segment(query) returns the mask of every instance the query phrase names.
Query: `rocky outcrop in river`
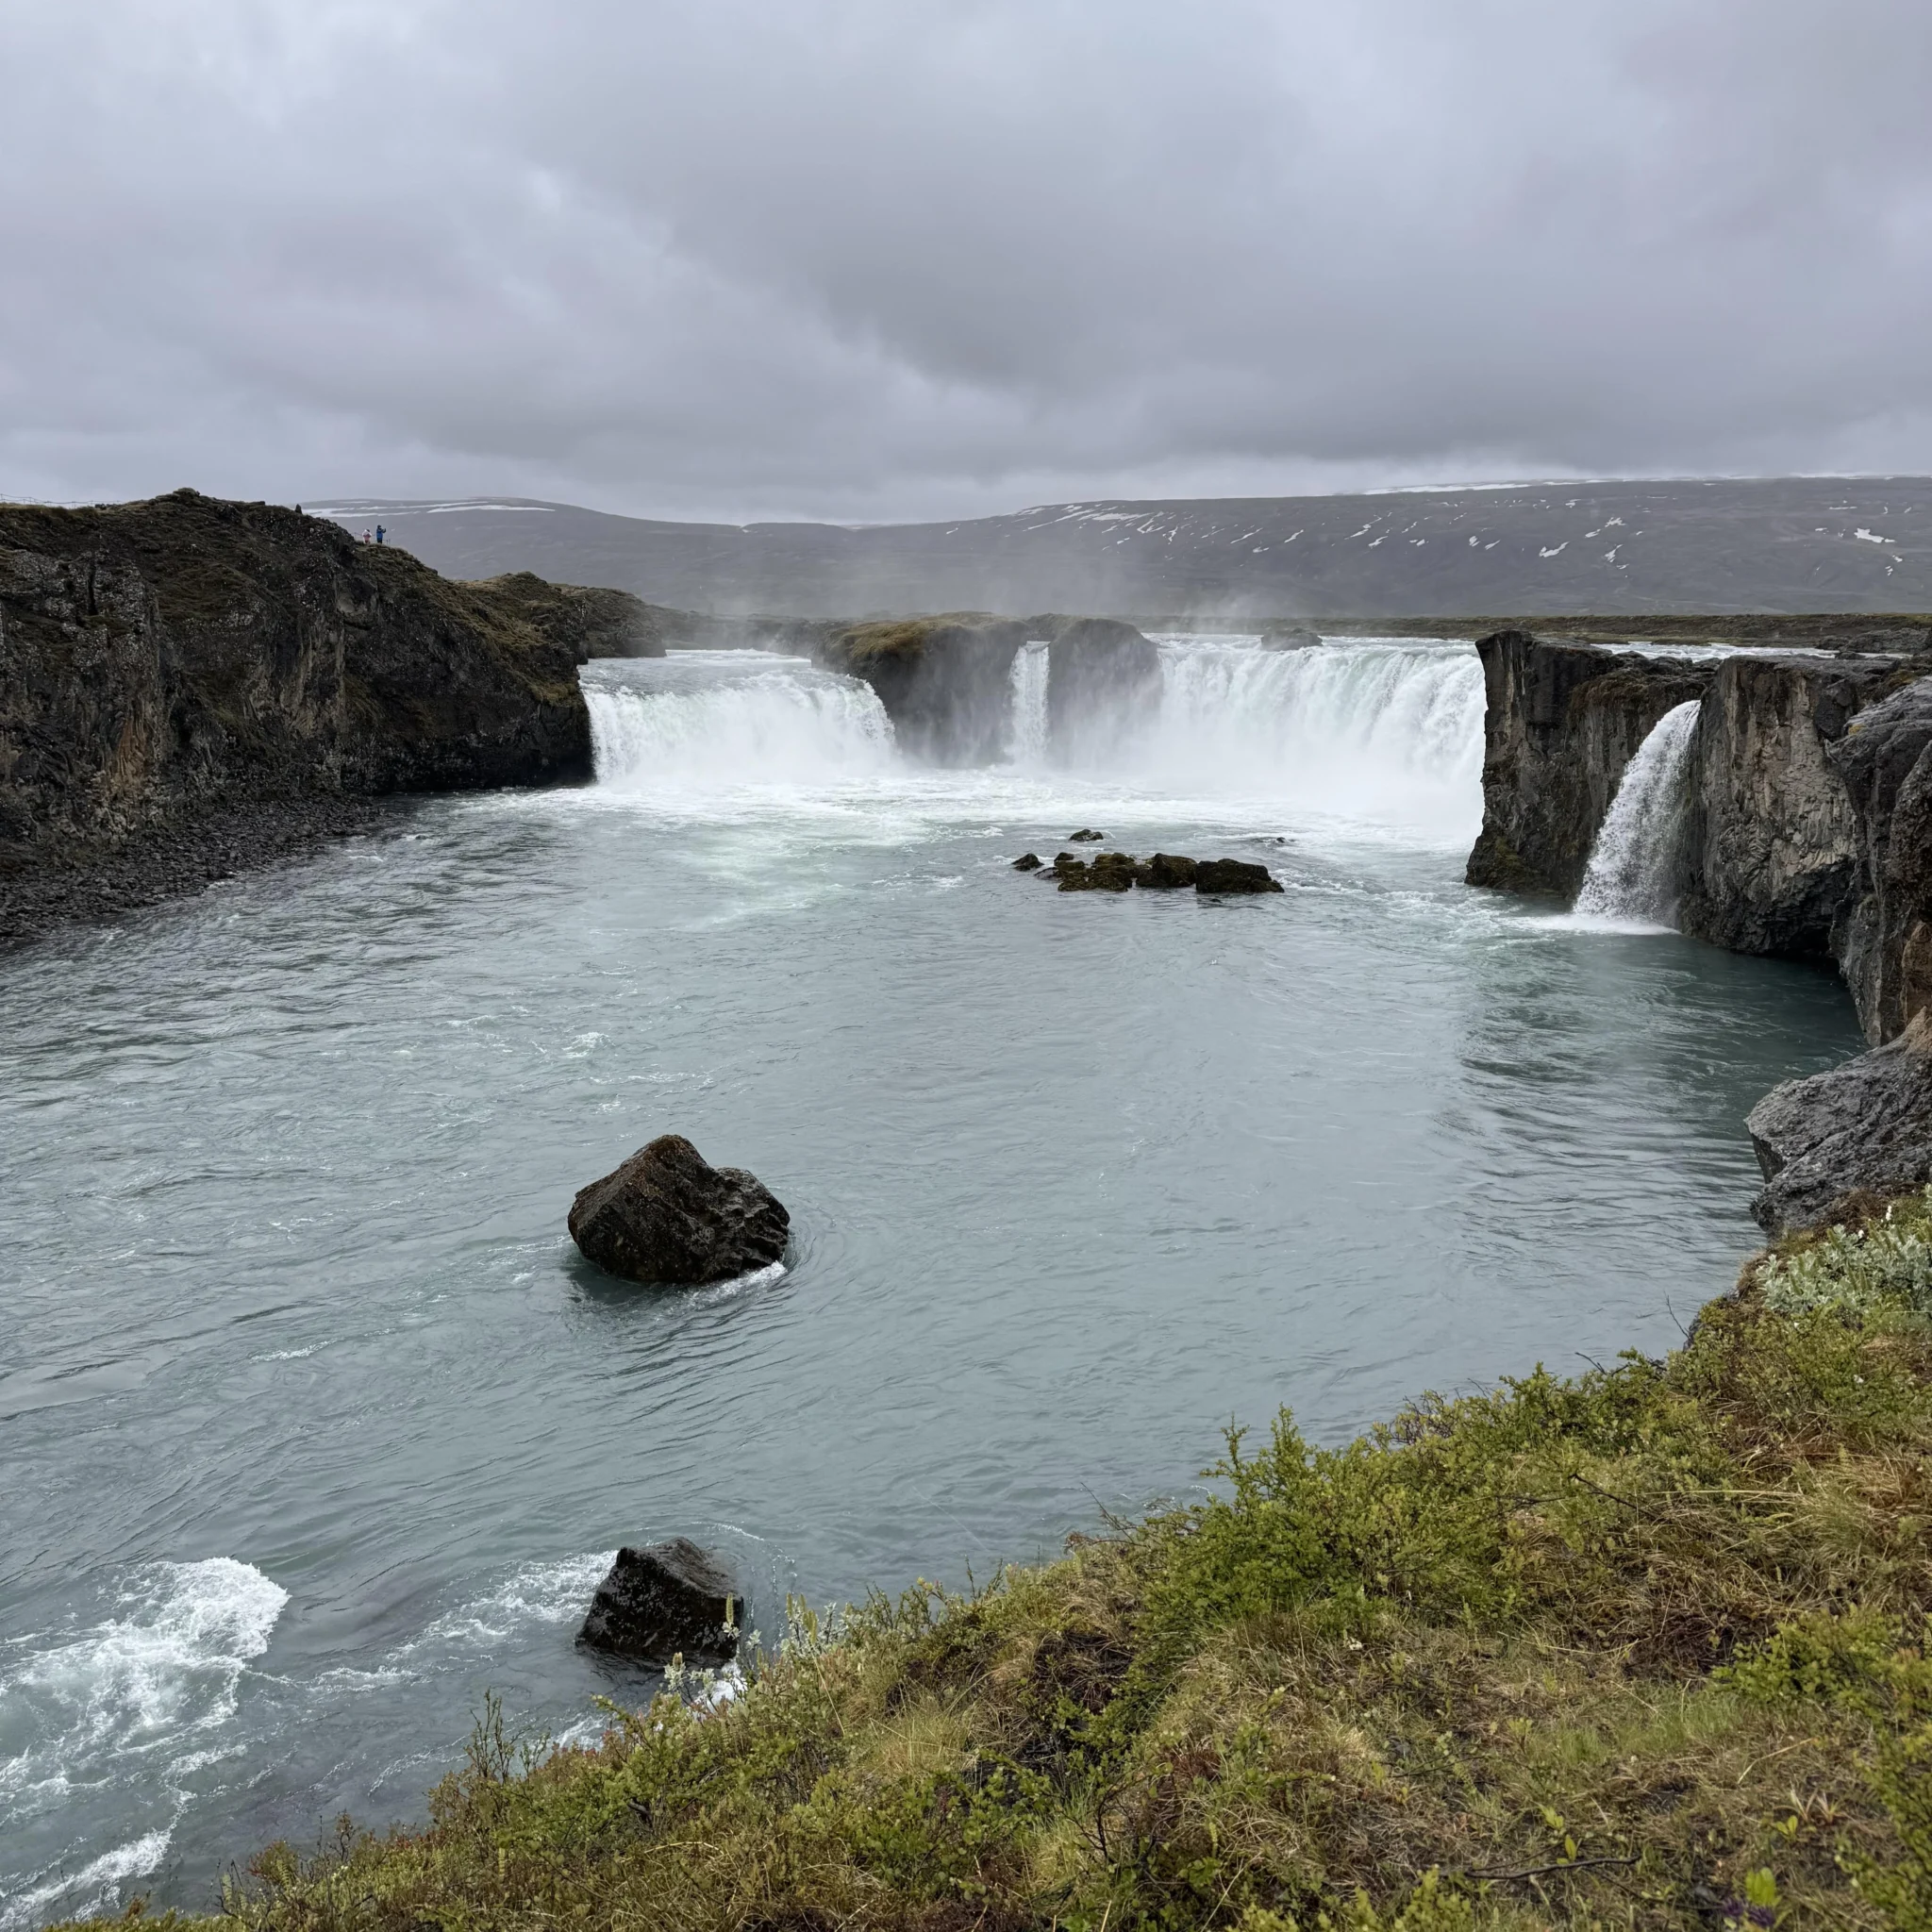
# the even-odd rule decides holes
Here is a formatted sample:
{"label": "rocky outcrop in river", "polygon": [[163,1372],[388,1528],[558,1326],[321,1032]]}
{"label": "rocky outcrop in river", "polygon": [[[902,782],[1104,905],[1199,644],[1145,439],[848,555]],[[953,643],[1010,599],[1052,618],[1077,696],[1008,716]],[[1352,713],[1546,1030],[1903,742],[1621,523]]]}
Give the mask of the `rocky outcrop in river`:
{"label": "rocky outcrop in river", "polygon": [[611,1173],[579,1191],[568,1214],[568,1230],[585,1257],[608,1274],[640,1283],[694,1285],[730,1279],[782,1259],[789,1234],[789,1212],[753,1174],[736,1168],[712,1168],[686,1138],[668,1134],[656,1138]]}
{"label": "rocky outcrop in river", "polygon": [[591,737],[570,646],[489,588],[451,584],[400,550],[358,543],[335,524],[268,505],[225,503],[185,491],[154,501],[92,509],[0,508],[0,932],[22,933],[63,913],[109,910],[248,863],[266,850],[300,846],[305,824],[324,831],[354,828],[358,800],[396,791],[458,790],[588,776]]}
{"label": "rocky outcrop in river", "polygon": [[709,1553],[681,1536],[655,1545],[620,1548],[610,1570],[597,1588],[577,1640],[589,1648],[661,1668],[679,1656],[691,1663],[724,1663],[737,1654],[743,1605],[734,1578]]}
{"label": "rocky outcrop in river", "polygon": [[893,724],[899,744],[915,755],[948,766],[991,763],[1007,755],[1012,729],[1013,658],[1025,643],[1036,641],[1049,644],[1046,701],[1050,731],[1056,742],[1066,743],[1081,729],[1101,729],[1158,700],[1160,682],[1158,648],[1135,626],[1116,620],[1049,614],[1015,620],[979,611],[858,624],[831,630],[814,640],[814,656],[828,668],[862,679],[873,687]]}

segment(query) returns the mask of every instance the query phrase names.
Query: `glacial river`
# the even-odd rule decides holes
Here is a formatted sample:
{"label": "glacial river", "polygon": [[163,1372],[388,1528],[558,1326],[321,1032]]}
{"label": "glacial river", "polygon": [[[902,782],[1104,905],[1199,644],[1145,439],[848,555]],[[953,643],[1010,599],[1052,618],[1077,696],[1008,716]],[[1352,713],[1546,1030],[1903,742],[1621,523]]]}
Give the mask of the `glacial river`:
{"label": "glacial river", "polygon": [[[341,1809],[374,1824],[417,1817],[489,1690],[531,1731],[584,1734],[601,1696],[641,1700],[649,1682],[575,1652],[573,1627],[613,1546],[682,1532],[725,1555],[770,1634],[791,1591],[822,1604],[1053,1554],[1067,1531],[1189,1493],[1229,1417],[1263,1425],[1284,1401],[1316,1440],[1341,1441],[1416,1392],[1664,1348],[1755,1244],[1743,1112],[1769,1086],[1857,1048],[1848,998],[1825,972],[1728,956],[1668,934],[1583,928],[1460,883],[1480,810],[1482,678],[1465,647],[1364,643],[1288,657],[1201,639],[1168,641],[1158,713],[1062,764],[1045,739],[1039,658],[1015,675],[1011,762],[961,773],[908,765],[872,693],[788,658],[698,654],[589,669],[599,781],[581,789],[422,802],[396,832],[131,920],[0,957],[0,1932],[128,1897],[206,1908],[225,1865],[277,1836],[310,1844]],[[625,1287],[584,1266],[563,1232],[573,1191],[667,1128],[762,1176],[792,1211],[795,1250],[777,1277],[682,1293]],[[1090,824],[1129,848],[1264,859],[1288,887],[1281,897],[1061,894],[1009,864]]]}

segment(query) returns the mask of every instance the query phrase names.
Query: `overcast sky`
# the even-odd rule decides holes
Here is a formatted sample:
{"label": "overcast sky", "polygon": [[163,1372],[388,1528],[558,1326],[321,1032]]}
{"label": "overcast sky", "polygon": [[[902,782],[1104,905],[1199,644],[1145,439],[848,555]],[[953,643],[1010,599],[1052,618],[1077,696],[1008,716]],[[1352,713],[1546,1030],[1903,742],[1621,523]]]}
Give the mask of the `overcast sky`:
{"label": "overcast sky", "polygon": [[277,499],[508,492],[670,517],[942,517],[1081,496],[1276,492],[1521,476],[1932,469],[1932,5],[1903,0],[0,0],[0,495],[90,501],[176,487]]}

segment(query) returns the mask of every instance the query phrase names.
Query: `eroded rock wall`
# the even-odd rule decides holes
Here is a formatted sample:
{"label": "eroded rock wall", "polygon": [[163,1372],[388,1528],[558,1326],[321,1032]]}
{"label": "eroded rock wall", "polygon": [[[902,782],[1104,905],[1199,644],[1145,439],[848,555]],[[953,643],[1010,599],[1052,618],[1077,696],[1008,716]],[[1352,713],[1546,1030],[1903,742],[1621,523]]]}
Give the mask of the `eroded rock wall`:
{"label": "eroded rock wall", "polygon": [[1705,693],[1690,748],[1690,799],[1679,921],[1685,931],[1731,950],[1762,955],[1840,957],[1858,888],[1859,812],[1830,754],[1859,708],[1881,691],[1897,668],[1894,660],[1741,656],[1723,660]]}
{"label": "eroded rock wall", "polygon": [[270,506],[225,503],[184,491],[151,502],[84,510],[0,508],[0,868],[11,872],[103,845],[208,808],[268,799],[524,784],[589,774],[590,730],[570,649],[485,590],[448,583],[405,552],[358,543],[335,524]]}
{"label": "eroded rock wall", "polygon": [[1478,641],[1487,691],[1483,827],[1466,867],[1468,883],[1514,891],[1574,897],[1582,882],[1592,845],[1631,757],[1658,720],[1681,702],[1701,696],[1711,679],[1711,667],[1683,660],[1540,640],[1525,631],[1508,629]]}

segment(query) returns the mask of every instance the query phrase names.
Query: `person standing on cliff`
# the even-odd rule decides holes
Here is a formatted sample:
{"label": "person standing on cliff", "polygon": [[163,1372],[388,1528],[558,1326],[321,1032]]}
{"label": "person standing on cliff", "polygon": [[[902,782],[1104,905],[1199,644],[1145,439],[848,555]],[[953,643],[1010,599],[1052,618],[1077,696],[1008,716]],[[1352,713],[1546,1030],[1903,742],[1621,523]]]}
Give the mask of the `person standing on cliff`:
{"label": "person standing on cliff", "polygon": [[379,545],[384,544],[386,540],[386,531],[384,526],[378,524],[375,530],[375,542]]}

